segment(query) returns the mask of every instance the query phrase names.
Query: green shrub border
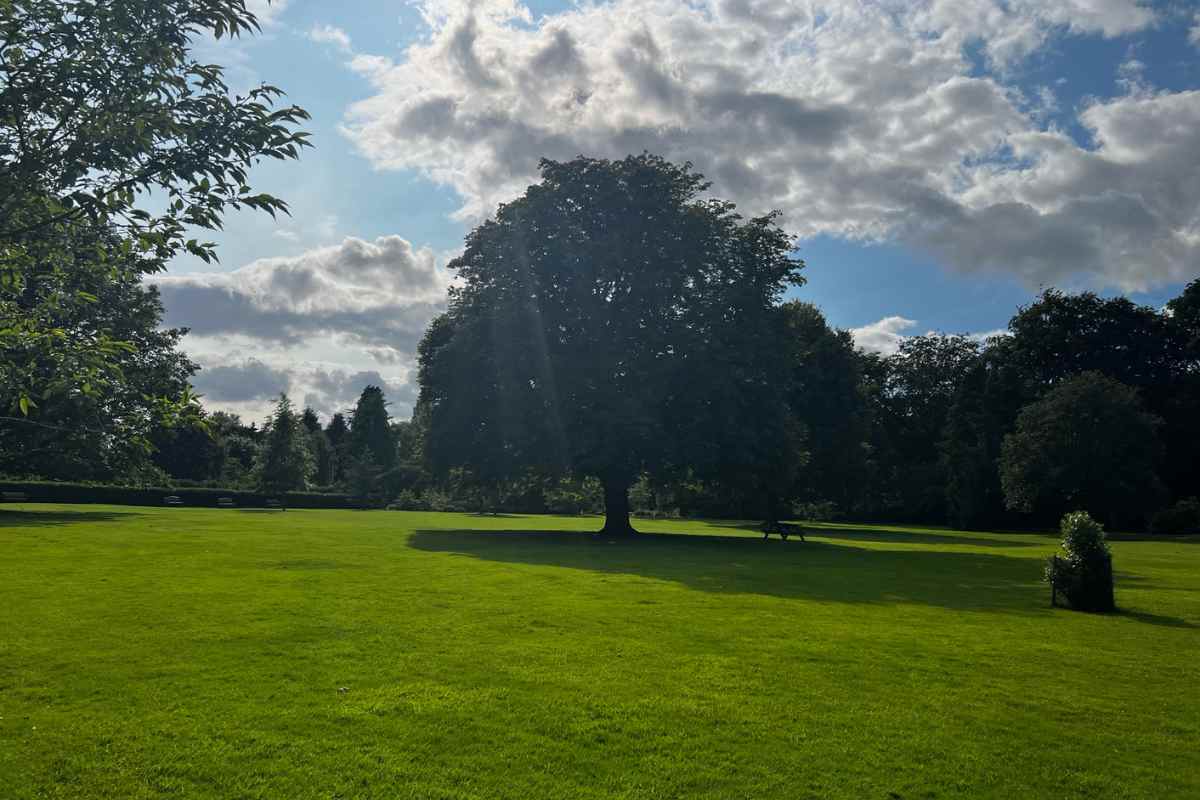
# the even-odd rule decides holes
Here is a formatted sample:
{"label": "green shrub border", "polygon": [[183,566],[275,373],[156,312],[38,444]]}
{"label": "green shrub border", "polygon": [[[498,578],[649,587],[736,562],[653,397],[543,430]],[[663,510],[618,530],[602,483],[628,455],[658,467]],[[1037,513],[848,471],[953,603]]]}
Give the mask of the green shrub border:
{"label": "green shrub border", "polygon": [[287,508],[344,508],[356,506],[345,494],[294,492],[275,494],[217,488],[139,487],[46,481],[0,481],[0,491],[24,493],[29,502],[130,505],[137,506],[162,506],[167,495],[181,498],[183,507],[218,507],[218,499],[228,497],[233,499],[235,506],[249,508],[265,508],[267,499],[283,499]]}

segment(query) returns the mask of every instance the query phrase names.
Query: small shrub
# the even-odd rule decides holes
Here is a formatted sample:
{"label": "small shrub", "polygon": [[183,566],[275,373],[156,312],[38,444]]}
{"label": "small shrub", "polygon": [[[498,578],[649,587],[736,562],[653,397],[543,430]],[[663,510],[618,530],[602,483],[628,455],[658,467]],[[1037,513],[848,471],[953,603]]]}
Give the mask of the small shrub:
{"label": "small shrub", "polygon": [[1200,500],[1194,497],[1178,501],[1174,506],[1157,512],[1151,519],[1151,532],[1158,534],[1180,535],[1185,534],[1200,534]]}
{"label": "small shrub", "polygon": [[1052,587],[1052,604],[1056,604],[1057,595],[1063,596],[1072,608],[1083,611],[1114,611],[1113,577],[1111,556],[1102,527],[1085,512],[1074,512],[1064,516],[1061,525],[1063,556],[1055,555],[1048,560],[1045,577]]}

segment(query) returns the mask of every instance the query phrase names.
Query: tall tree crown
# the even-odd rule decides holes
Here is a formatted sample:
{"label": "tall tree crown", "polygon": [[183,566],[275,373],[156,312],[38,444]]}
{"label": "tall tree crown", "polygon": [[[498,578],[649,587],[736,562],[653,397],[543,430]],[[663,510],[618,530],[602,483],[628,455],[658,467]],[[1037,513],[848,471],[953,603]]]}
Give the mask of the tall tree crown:
{"label": "tall tree crown", "polygon": [[765,362],[775,330],[774,309],[786,287],[803,282],[791,238],[779,228],[773,215],[744,220],[731,204],[703,196],[709,184],[687,164],[675,165],[650,154],[613,161],[580,157],[568,162],[541,161],[542,180],[468,235],[464,253],[448,265],[460,275],[446,315],[432,326],[421,348],[421,407],[428,416],[431,456],[439,468],[465,465],[481,475],[504,475],[524,467],[589,474],[627,486],[640,471],[690,467],[717,471],[762,444],[746,430],[771,415],[758,405],[772,402]]}

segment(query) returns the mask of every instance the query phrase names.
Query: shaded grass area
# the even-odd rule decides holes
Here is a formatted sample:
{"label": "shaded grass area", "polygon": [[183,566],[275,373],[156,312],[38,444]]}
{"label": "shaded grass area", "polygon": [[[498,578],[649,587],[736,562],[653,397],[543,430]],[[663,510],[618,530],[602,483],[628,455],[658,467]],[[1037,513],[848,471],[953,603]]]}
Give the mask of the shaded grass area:
{"label": "shaded grass area", "polygon": [[584,532],[599,527],[597,519],[337,511],[244,514],[213,509],[143,509],[30,505],[0,514],[0,797],[283,797],[292,798],[699,797],[860,798],[1029,797],[1200,797],[1200,767],[1193,753],[1200,736],[1200,541],[1114,542],[1119,614],[1096,616],[1049,608],[1040,562],[1055,546],[1054,537],[881,526],[814,525],[808,542],[769,540],[739,524],[641,520],[639,541],[610,543]]}

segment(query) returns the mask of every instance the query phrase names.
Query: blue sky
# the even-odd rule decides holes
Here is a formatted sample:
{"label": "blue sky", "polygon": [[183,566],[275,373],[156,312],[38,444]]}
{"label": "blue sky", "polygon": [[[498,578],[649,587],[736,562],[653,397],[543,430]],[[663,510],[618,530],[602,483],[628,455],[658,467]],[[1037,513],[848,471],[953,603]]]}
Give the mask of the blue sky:
{"label": "blue sky", "polygon": [[809,282],[795,294],[822,307],[833,325],[856,330],[861,346],[887,350],[901,337],[933,330],[981,333],[997,330],[1043,286],[1103,291],[1160,307],[1200,270],[1200,6],[1183,2],[974,0],[788,2],[784,0],[623,0],[585,5],[509,0],[362,1],[340,4],[292,0],[265,7],[263,34],[250,39],[198,45],[204,57],[224,64],[235,88],[270,81],[311,112],[312,148],[299,163],[266,164],[254,172],[255,185],[291,202],[291,219],[239,213],[218,234],[220,266],[180,258],[160,282],[170,322],[194,328],[184,345],[205,368],[196,382],[210,405],[258,417],[281,389],[327,413],[348,405],[366,380],[385,384],[401,417],[412,403],[412,352],[423,325],[438,309],[448,276],[442,268],[471,226],[533,179],[537,156],[618,155],[641,148],[692,161],[714,181],[714,191],[752,212],[782,208],[787,226],[799,234]]}

